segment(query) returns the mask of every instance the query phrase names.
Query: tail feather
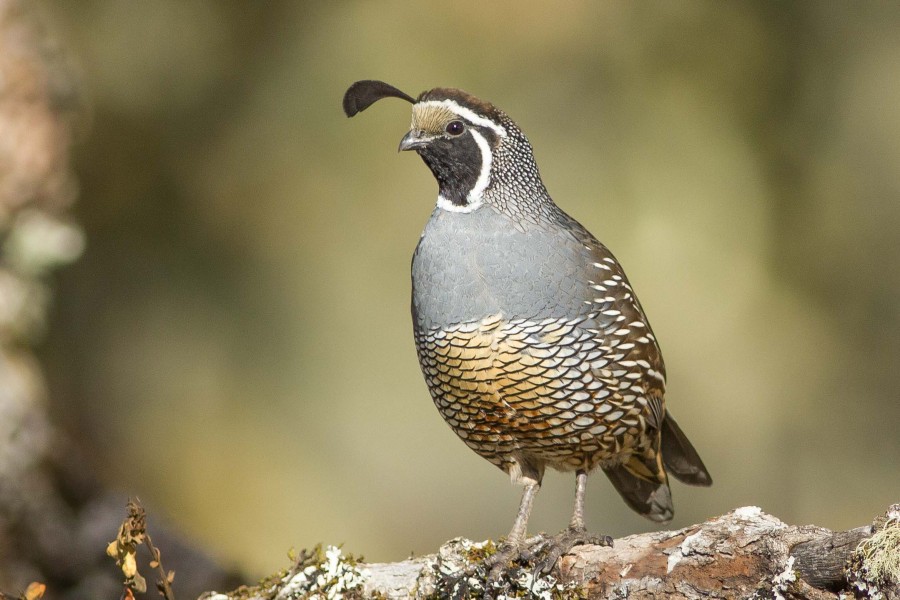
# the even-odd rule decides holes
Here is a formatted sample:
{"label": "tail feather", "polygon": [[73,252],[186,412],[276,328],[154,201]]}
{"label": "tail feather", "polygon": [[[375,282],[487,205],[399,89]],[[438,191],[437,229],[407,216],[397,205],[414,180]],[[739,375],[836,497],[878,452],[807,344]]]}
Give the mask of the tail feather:
{"label": "tail feather", "polygon": [[701,486],[712,485],[712,479],[698,454],[672,417],[667,412],[661,426],[659,440],[641,455],[632,455],[622,464],[604,468],[606,474],[624,500],[633,510],[651,520],[662,523],[670,521],[674,514],[673,504],[666,471],[684,483]]}
{"label": "tail feather", "polygon": [[[653,521],[663,523],[670,521],[675,513],[670,490],[666,478],[665,472],[661,472],[662,481],[646,479],[637,475],[628,467],[629,463],[603,469],[625,502],[636,512]],[[645,464],[639,457],[632,457],[629,462],[638,462]]]}
{"label": "tail feather", "polygon": [[671,415],[667,411],[661,430],[661,450],[663,462],[666,468],[675,478],[684,483],[699,486],[708,486],[712,485],[712,479],[699,455]]}

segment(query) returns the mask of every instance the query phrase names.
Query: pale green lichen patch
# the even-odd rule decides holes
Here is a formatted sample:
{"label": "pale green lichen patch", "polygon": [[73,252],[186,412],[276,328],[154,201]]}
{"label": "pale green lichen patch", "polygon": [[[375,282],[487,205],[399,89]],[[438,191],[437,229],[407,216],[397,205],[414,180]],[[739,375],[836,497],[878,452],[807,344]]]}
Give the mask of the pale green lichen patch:
{"label": "pale green lichen patch", "polygon": [[[256,586],[239,588],[223,597],[241,600],[361,600],[363,596],[363,582],[367,572],[360,566],[360,559],[348,554],[344,554],[339,547],[331,546],[324,547],[320,544],[311,550],[306,550],[296,553],[292,550],[289,555],[293,563],[292,567],[262,580]],[[201,600],[216,600],[222,595],[207,595]]]}
{"label": "pale green lichen patch", "polygon": [[314,550],[299,561],[297,567],[291,570],[282,580],[283,584],[274,600],[340,600],[360,597],[365,574],[358,566],[358,560],[349,555],[343,555],[340,547],[330,546],[323,550],[320,544]]}
{"label": "pale green lichen patch", "polygon": [[890,511],[885,525],[871,537],[860,543],[852,557],[848,578],[855,592],[864,597],[881,598],[883,589],[895,589],[900,586],[900,511]]}

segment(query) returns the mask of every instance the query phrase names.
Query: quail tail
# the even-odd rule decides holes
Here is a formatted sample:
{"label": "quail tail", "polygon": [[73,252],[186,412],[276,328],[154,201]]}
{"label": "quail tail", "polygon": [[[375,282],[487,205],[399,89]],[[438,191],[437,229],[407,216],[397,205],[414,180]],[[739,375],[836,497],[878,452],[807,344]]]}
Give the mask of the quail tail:
{"label": "quail tail", "polygon": [[699,455],[671,415],[667,411],[661,430],[661,447],[663,462],[668,472],[681,482],[691,485],[700,486],[708,486],[712,485],[712,479]]}
{"label": "quail tail", "polygon": [[633,456],[623,464],[603,469],[621,496],[632,509],[651,520],[663,523],[673,519],[673,505],[666,473],[671,473],[675,478],[684,483],[699,486],[711,486],[712,479],[699,455],[671,415],[667,411],[660,432],[660,446],[658,451],[651,448],[645,454]]}
{"label": "quail tail", "polygon": [[625,502],[639,514],[655,522],[665,523],[673,519],[674,509],[671,494],[665,471],[659,461],[657,453],[651,451],[642,456],[634,455],[625,463],[612,467],[604,468],[604,471]]}

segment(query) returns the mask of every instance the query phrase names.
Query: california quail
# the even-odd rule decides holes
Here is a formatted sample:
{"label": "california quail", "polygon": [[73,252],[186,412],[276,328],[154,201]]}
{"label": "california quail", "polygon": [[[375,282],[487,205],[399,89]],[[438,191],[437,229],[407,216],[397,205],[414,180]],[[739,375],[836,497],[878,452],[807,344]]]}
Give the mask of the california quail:
{"label": "california quail", "polygon": [[412,312],[416,349],[427,386],[441,415],[465,444],[525,486],[519,512],[507,540],[511,546],[522,546],[531,507],[546,467],[576,472],[575,507],[569,530],[574,545],[584,533],[583,504],[587,473],[601,467],[630,508],[656,522],[668,522],[674,514],[666,471],[687,484],[709,486],[712,479],[694,448],[664,406],[665,368],[658,344],[643,310],[618,261],[604,245],[553,202],[542,183],[529,142],[514,122],[501,110],[458,89],[435,88],[414,98],[381,81],[357,81],[346,91],[342,107],[351,117],[385,96],[399,97],[412,103],[412,128],[401,140],[399,150],[416,150],[440,185],[437,203],[415,251],[412,264]]}

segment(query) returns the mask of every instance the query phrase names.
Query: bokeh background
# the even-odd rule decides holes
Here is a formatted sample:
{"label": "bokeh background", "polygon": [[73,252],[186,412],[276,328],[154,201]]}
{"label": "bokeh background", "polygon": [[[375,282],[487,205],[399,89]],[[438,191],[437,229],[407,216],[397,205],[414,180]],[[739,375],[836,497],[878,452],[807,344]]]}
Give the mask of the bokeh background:
{"label": "bokeh background", "polygon": [[[57,418],[86,450],[105,483],[140,496],[152,514],[169,520],[226,563],[262,574],[284,566],[287,549],[326,541],[379,562],[432,551],[451,537],[495,538],[508,532],[520,495],[503,474],[460,444],[435,411],[417,368],[409,317],[409,260],[436,197],[436,185],[421,160],[395,151],[409,121],[409,105],[387,100],[351,121],[340,113],[341,94],[356,79],[381,78],[412,94],[436,86],[458,86],[494,102],[512,116],[530,137],[548,189],[561,206],[585,224],[622,260],[661,341],[670,373],[668,403],[716,478],[712,490],[675,485],[676,528],[752,503],[791,523],[812,523],[838,529],[862,525],[900,498],[900,390],[900,5],[889,3],[799,2],[572,2],[552,8],[542,2],[455,3],[160,0],[139,3],[86,0],[44,4],[79,63],[92,114],[76,153],[81,192],[76,214],[86,232],[88,248],[80,261],[57,275],[54,315],[41,351]],[[653,528],[627,509],[600,474],[589,481],[587,514],[591,529],[617,536]],[[536,504],[531,529],[557,531],[569,522],[573,478],[549,472]]]}

